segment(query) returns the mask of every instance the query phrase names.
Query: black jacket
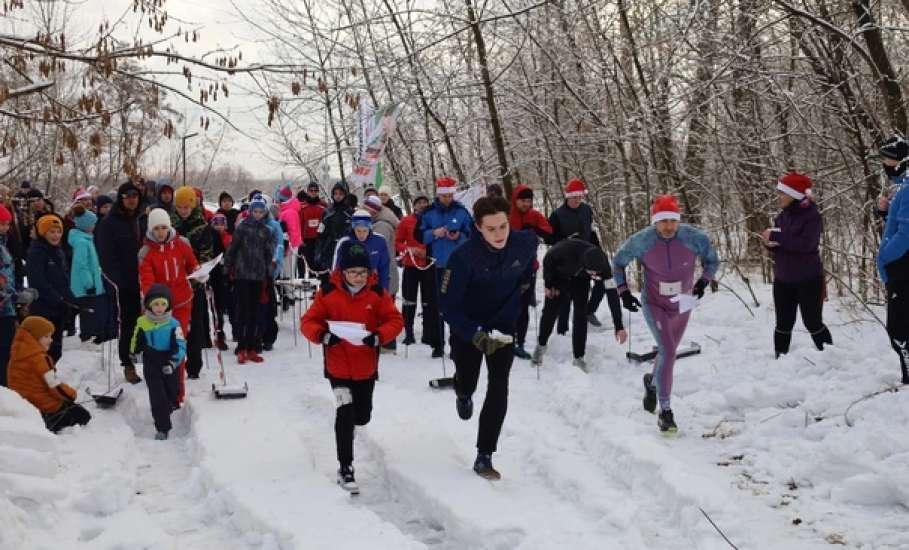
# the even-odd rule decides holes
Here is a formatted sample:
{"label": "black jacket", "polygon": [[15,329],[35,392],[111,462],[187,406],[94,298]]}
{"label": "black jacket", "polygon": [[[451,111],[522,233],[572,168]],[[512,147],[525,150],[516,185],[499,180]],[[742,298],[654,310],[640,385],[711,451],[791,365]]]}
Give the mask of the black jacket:
{"label": "black jacket", "polygon": [[123,207],[122,203],[118,198],[107,216],[99,223],[95,233],[95,240],[101,266],[103,273],[121,289],[138,291],[139,287],[138,268],[138,255],[143,234],[139,230],[138,211],[129,214]]}
{"label": "black jacket", "polygon": [[217,212],[222,214],[226,217],[227,221],[228,233],[233,234],[236,227],[236,221],[240,211],[234,208],[226,210],[222,208],[218,208]]}
{"label": "black jacket", "polygon": [[552,243],[558,242],[575,235],[582,239],[599,245],[599,241],[592,228],[593,224],[593,213],[591,208],[587,203],[582,203],[577,209],[571,208],[565,203],[550,214],[549,221],[553,228],[553,234],[551,238]]}
{"label": "black jacket", "polygon": [[[546,288],[552,288],[568,285],[573,277],[579,276],[587,277],[582,261],[583,255],[588,249],[599,248],[598,246],[580,238],[571,238],[560,241],[550,248],[543,259],[543,277]],[[603,279],[607,280],[612,278],[611,266],[607,265],[607,271],[601,275]]]}
{"label": "black jacket", "polygon": [[66,303],[75,304],[76,301],[70,290],[69,270],[62,247],[52,245],[42,238],[37,238],[32,241],[29,247],[27,259],[27,274],[29,287],[38,290],[38,298],[30,307],[30,314],[53,318],[58,316],[67,308]]}
{"label": "black jacket", "polygon": [[224,268],[229,275],[238,280],[265,280],[272,270],[271,263],[275,248],[275,236],[271,229],[265,221],[257,221],[249,217],[236,226],[231,243],[225,255],[224,262]]}
{"label": "black jacket", "polygon": [[322,216],[315,255],[315,261],[320,270],[329,268],[332,264],[334,253],[338,240],[347,235],[350,229],[350,223],[352,212],[345,200],[339,203],[334,203],[325,210]]}

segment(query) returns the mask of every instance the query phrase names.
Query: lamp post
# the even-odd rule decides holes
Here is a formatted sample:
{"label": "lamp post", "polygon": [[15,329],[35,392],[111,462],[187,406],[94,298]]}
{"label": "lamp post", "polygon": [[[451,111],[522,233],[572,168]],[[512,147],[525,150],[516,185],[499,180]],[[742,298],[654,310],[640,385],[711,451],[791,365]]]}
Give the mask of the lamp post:
{"label": "lamp post", "polygon": [[181,138],[182,144],[182,150],[183,178],[182,185],[186,187],[186,140],[197,136],[199,132],[195,132],[190,134],[186,135]]}

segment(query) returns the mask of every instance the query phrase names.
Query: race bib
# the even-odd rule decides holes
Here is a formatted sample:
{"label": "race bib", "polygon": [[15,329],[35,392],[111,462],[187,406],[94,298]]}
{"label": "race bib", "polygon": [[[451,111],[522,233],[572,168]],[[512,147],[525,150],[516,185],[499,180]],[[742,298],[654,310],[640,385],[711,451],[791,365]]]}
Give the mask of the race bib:
{"label": "race bib", "polygon": [[313,228],[318,228],[320,225],[320,220],[316,219],[312,219],[308,220],[308,227]]}
{"label": "race bib", "polygon": [[662,296],[673,296],[677,295],[681,293],[681,283],[679,280],[674,282],[660,282],[660,286],[659,291]]}

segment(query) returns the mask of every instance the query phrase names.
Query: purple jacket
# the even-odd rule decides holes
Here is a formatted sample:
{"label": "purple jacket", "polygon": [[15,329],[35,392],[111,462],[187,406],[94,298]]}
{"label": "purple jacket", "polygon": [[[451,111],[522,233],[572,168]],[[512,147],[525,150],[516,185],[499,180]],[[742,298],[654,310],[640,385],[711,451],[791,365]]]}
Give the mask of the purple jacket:
{"label": "purple jacket", "polygon": [[822,229],[822,221],[818,208],[813,201],[801,202],[796,201],[784,208],[775,221],[775,230],[771,233],[770,240],[780,245],[771,249],[774,259],[774,279],[781,282],[794,283],[820,277],[823,273],[819,252],[819,246]]}

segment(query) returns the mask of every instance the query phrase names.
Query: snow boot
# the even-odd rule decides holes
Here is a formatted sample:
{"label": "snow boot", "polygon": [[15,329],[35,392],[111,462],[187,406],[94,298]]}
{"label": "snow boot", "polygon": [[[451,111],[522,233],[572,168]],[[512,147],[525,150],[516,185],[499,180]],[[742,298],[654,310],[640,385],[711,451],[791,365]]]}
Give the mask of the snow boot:
{"label": "snow boot", "polygon": [[658,417],[658,426],[661,432],[665,434],[672,434],[677,433],[678,429],[671,409],[662,409]]}
{"label": "snow boot", "polygon": [[585,373],[589,373],[588,367],[584,358],[582,357],[578,357],[573,360],[573,366],[578,368]]}
{"label": "snow boot", "polygon": [[431,357],[434,358],[441,358],[444,356],[444,352],[443,348],[439,347],[434,347],[432,351],[432,353]]}
{"label": "snow boot", "polygon": [[602,328],[602,324],[593,312],[587,315],[587,320],[590,325],[597,328]]}
{"label": "snow boot", "polygon": [[247,351],[245,350],[239,350],[237,353],[237,360],[240,365],[245,364],[247,361]]}
{"label": "snow boot", "polygon": [[223,351],[227,351],[229,348],[228,344],[227,344],[225,335],[223,331],[218,331],[216,340],[215,344],[218,350]]}
{"label": "snow boot", "polygon": [[522,344],[516,344],[514,347],[514,356],[521,359],[527,360],[531,359],[531,355],[527,352]]}
{"label": "snow boot", "polygon": [[411,333],[407,333],[402,343],[403,345],[407,346],[415,344],[415,339],[413,334]]}
{"label": "snow boot", "polygon": [[654,413],[656,408],[657,399],[656,390],[652,382],[653,376],[650,372],[643,375],[643,381],[645,389],[645,392],[643,400],[643,407],[647,412]]}
{"label": "snow boot", "polygon": [[471,396],[456,396],[456,406],[459,417],[463,420],[468,420],[472,417],[473,409],[473,404]]}
{"label": "snow boot", "polygon": [[811,334],[812,339],[816,347],[819,351],[823,351],[824,347],[824,344],[833,345],[832,338],[828,328],[826,326],[822,326],[819,330]]}
{"label": "snow boot", "polygon": [[155,436],[155,440],[167,440],[168,438],[168,433],[159,431],[160,432],[157,432]]}
{"label": "snow boot", "polygon": [[359,494],[359,488],[354,476],[354,470],[351,464],[347,466],[341,466],[338,471],[337,476],[337,482],[340,487],[353,495]]}
{"label": "snow boot", "polygon": [[260,363],[264,362],[264,358],[257,352],[253,350],[247,352],[247,359],[255,363]]}
{"label": "snow boot", "polygon": [[787,354],[790,348],[791,336],[791,332],[783,332],[778,329],[775,329],[774,334],[774,347],[777,360],[781,356]]}
{"label": "snow boot", "polygon": [[501,479],[501,475],[493,466],[491,460],[491,453],[486,453],[478,452],[475,462],[472,469],[480,476],[488,480],[497,480]]}
{"label": "snow boot", "polygon": [[134,384],[139,384],[142,380],[138,375],[135,366],[130,365],[124,367],[124,374],[125,378],[129,383]]}
{"label": "snow boot", "polygon": [[534,350],[531,360],[531,364],[535,366],[542,365],[543,361],[543,357],[545,354],[547,346],[542,345],[538,345]]}

